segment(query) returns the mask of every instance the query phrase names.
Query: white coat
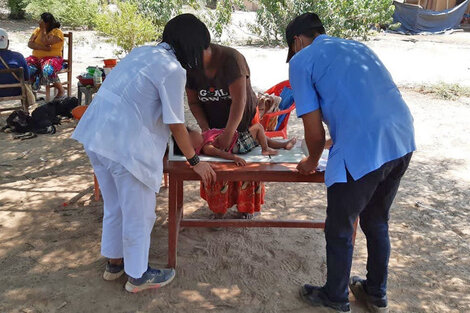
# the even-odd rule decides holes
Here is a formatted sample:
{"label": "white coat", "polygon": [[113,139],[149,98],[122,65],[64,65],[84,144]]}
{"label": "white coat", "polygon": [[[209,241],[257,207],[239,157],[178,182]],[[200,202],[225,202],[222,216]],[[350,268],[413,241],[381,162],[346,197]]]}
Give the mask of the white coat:
{"label": "white coat", "polygon": [[136,48],[117,65],[106,78],[97,94],[81,119],[72,137],[83,144],[86,150],[96,153],[122,165],[139,180],[157,193],[160,187],[163,169],[163,159],[170,133],[168,124],[184,123],[184,92],[186,81],[186,72],[177,60],[174,53],[168,44],[162,43],[156,46],[147,46]]}

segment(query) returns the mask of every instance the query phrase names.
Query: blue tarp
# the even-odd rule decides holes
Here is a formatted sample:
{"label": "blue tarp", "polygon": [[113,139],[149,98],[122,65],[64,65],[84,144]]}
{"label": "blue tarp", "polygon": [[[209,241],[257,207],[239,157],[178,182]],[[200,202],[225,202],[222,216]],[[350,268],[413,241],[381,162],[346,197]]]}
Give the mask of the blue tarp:
{"label": "blue tarp", "polygon": [[441,33],[458,27],[465,13],[467,7],[470,0],[467,0],[454,8],[438,12],[421,8],[417,6],[394,1],[395,8],[394,17],[394,22],[398,22],[402,25],[397,31],[409,34],[428,33]]}

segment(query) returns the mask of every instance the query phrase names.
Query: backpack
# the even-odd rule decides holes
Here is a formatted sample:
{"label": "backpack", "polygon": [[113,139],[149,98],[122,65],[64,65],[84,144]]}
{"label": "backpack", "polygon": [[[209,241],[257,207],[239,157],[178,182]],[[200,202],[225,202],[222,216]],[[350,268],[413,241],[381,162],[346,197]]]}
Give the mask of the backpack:
{"label": "backpack", "polygon": [[16,110],[10,114],[6,120],[7,124],[6,128],[10,128],[13,132],[19,133],[23,133],[30,132],[31,130],[31,116],[26,112],[22,110]]}
{"label": "backpack", "polygon": [[18,133],[23,133],[32,132],[40,134],[53,134],[57,131],[54,125],[60,124],[60,120],[55,116],[51,116],[48,112],[44,114],[41,114],[43,110],[39,110],[39,114],[33,112],[33,116],[31,116],[23,110],[16,110],[9,115],[7,119],[7,126],[2,129],[4,130],[8,128],[13,132]]}

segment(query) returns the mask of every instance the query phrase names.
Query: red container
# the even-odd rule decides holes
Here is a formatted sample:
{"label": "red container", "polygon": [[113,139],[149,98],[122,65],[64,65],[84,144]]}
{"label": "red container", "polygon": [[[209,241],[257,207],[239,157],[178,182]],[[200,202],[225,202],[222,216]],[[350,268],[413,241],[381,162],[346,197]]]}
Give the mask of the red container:
{"label": "red container", "polygon": [[80,105],[80,106],[75,107],[71,112],[73,116],[76,120],[80,120],[83,115],[88,107],[89,106],[84,105]]}
{"label": "red container", "polygon": [[104,61],[105,67],[109,67],[111,68],[115,66],[116,66],[117,62],[117,59],[105,59]]}
{"label": "red container", "polygon": [[93,78],[84,78],[80,75],[78,76],[76,77],[83,86],[92,85],[93,87],[94,83]]}

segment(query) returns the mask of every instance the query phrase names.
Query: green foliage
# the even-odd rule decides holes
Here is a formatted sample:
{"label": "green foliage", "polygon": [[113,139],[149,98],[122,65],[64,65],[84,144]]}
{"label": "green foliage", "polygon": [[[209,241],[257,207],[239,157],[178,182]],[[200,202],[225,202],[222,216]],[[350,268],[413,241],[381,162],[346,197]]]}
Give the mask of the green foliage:
{"label": "green foliage", "polygon": [[24,0],[8,0],[8,2],[7,3],[10,10],[10,18],[15,19],[23,19],[25,15],[25,9],[24,11],[26,4],[22,1]]}
{"label": "green foliage", "polygon": [[139,12],[139,7],[137,3],[133,1],[128,1],[124,2],[118,2],[118,8],[117,12],[113,12],[107,9],[102,13],[97,15],[96,24],[96,29],[112,38],[110,39],[122,49],[122,52],[128,53],[135,47],[157,39],[159,35],[159,29],[153,23],[153,19]]}
{"label": "green foliage", "polygon": [[314,12],[318,14],[323,22],[326,30],[329,35],[346,38],[354,38],[361,37],[365,40],[370,33],[372,26],[384,25],[392,23],[392,17],[394,10],[392,1],[388,0],[286,0],[279,1],[269,0],[259,0],[260,8],[257,12],[257,19],[256,24],[251,25],[251,29],[269,43],[275,43],[284,42],[285,29],[289,21],[297,15],[307,12]]}
{"label": "green foliage", "polygon": [[39,19],[40,15],[45,12],[49,12],[53,14],[56,19],[63,25],[74,27],[86,27],[90,28],[94,25],[94,21],[99,7],[99,2],[96,0],[25,0],[24,3],[27,3],[26,12],[31,15],[32,18]]}
{"label": "green foliage", "polygon": [[[242,8],[244,4],[243,5],[243,0],[218,0],[214,11],[207,10],[205,15],[201,17],[216,39],[219,39],[222,35],[223,32],[230,23],[231,19],[232,12],[235,7]],[[208,5],[214,5],[213,1]]]}
{"label": "green foliage", "polygon": [[148,17],[157,28],[157,34],[159,38],[163,31],[165,24],[173,17],[181,13],[181,8],[183,7],[184,1],[182,0],[140,0],[134,2],[137,4],[139,9],[139,13],[146,17]]}

